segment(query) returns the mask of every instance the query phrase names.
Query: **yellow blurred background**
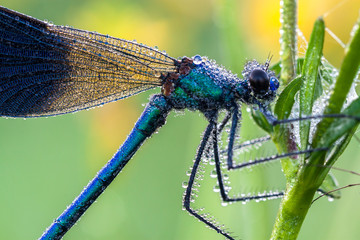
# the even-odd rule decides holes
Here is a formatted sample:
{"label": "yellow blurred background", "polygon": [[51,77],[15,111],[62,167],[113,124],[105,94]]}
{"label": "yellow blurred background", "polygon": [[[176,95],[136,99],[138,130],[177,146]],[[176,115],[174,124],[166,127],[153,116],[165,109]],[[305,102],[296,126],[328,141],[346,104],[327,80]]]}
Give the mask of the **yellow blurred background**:
{"label": "yellow blurred background", "polygon": [[[109,160],[130,131],[141,112],[150,94],[159,93],[159,88],[124,100],[87,111],[55,117],[36,119],[0,119],[0,239],[36,239],[43,231],[65,208],[104,164]],[[246,60],[257,59],[264,62],[270,51],[274,56],[274,63],[279,60],[279,1],[271,0],[240,1],[232,0],[152,0],[2,0],[1,5],[40,19],[50,21],[58,25],[66,25],[130,40],[134,39],[149,46],[157,46],[173,57],[192,56],[196,54],[205,55],[239,74]],[[196,112],[186,112],[170,114],[166,125],[142,146],[139,151],[111,185],[67,235],[64,239],[165,239],[169,240],[198,239],[224,239],[219,234],[209,229],[182,210],[182,182],[187,180],[185,173],[190,167],[206,123],[205,119]],[[359,239],[360,233],[357,220],[360,216],[359,189],[353,188],[344,191],[342,199],[330,203],[324,198],[313,205],[298,239]],[[223,217],[231,226],[231,231],[245,240],[269,239],[279,200],[260,203],[239,204],[230,211],[221,206],[218,193],[202,194],[203,201],[213,203],[209,212],[216,212],[216,217],[226,211]],[[358,0],[341,1],[337,0],[299,0],[299,28],[308,40],[315,18],[325,14],[326,26],[345,43],[349,40],[349,34],[359,14],[360,4]],[[360,172],[359,142],[353,142],[337,166]],[[334,39],[327,35],[323,54],[335,67],[340,65],[344,50]],[[339,172],[340,186],[360,180],[349,174]],[[304,41],[299,41],[299,51],[307,45]],[[245,119],[244,126],[251,120]]]}

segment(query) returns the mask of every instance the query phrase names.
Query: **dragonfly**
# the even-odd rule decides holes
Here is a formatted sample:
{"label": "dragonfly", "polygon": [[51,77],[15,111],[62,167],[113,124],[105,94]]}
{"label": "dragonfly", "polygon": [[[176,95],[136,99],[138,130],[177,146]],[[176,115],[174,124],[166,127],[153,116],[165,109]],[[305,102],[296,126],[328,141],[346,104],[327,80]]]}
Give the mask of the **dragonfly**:
{"label": "dragonfly", "polygon": [[[161,87],[161,92],[152,96],[128,137],[115,154],[59,217],[45,231],[39,239],[61,239],[111,183],[138,150],[144,141],[165,124],[169,111],[187,109],[200,112],[209,120],[198,149],[185,191],[183,206],[189,213],[208,226],[229,239],[235,238],[192,208],[191,203],[195,179],[202,158],[209,153],[214,157],[221,198],[226,202],[246,201],[259,198],[273,198],[283,196],[282,192],[266,194],[262,196],[231,198],[224,187],[218,143],[218,137],[227,123],[231,125],[228,139],[226,164],[228,169],[239,169],[245,166],[233,163],[233,154],[241,116],[241,105],[255,106],[272,125],[291,122],[278,120],[272,114],[269,107],[276,97],[280,85],[275,73],[269,69],[270,59],[263,64],[256,61],[249,61],[244,67],[241,78],[205,57],[199,55],[177,59],[169,56],[165,53],[137,42],[120,39],[101,34],[48,23],[0,6],[0,116],[30,118],[52,116],[80,111],[122,99],[156,87]],[[222,111],[226,112],[225,118],[219,123],[219,115]]]}

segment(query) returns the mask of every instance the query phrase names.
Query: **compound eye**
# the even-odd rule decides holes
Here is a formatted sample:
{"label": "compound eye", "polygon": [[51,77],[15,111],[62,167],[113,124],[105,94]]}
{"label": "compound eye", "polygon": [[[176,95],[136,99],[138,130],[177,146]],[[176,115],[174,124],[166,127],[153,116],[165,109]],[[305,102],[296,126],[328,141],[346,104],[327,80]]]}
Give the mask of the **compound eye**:
{"label": "compound eye", "polygon": [[275,91],[279,88],[279,82],[277,78],[273,77],[271,77],[270,80],[270,90]]}
{"label": "compound eye", "polygon": [[249,78],[250,85],[252,89],[255,94],[262,94],[266,93],[269,89],[270,83],[269,77],[265,71],[261,69],[256,69],[252,71]]}

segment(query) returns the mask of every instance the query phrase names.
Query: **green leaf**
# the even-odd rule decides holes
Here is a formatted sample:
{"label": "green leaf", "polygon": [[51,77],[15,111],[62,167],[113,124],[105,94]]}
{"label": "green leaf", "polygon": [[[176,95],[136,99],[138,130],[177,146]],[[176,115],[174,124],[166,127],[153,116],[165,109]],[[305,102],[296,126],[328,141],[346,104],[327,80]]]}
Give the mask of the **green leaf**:
{"label": "green leaf", "polygon": [[265,117],[260,111],[252,109],[251,115],[257,125],[259,126],[265,131],[271,135],[272,135],[273,131],[273,126],[269,123]]}
{"label": "green leaf", "polygon": [[360,98],[358,98],[351,103],[342,113],[345,116],[352,116],[356,118],[358,119],[356,119],[347,117],[341,118],[335,118],[324,134],[319,138],[318,142],[319,146],[323,147],[327,147],[331,146],[340,138],[351,131],[351,129],[355,127],[359,124],[360,114]]}
{"label": "green leaf", "polygon": [[[330,114],[339,113],[343,107],[344,103],[359,69],[360,61],[360,35],[359,20],[358,20],[356,29],[349,45],[348,46],[347,51],[340,69],[339,74],[336,80],[335,86],[333,90],[333,94],[331,95],[327,106],[323,114]],[[318,125],[314,138],[313,144],[313,148],[318,147],[322,138],[324,134],[328,129],[330,125],[335,119],[329,118],[324,118]]]}
{"label": "green leaf", "polygon": [[[320,18],[315,22],[314,26],[306,53],[303,65],[301,78],[302,82],[300,90],[300,116],[308,116],[312,114],[312,107],[314,102],[314,98],[316,86],[318,86],[319,90],[319,83],[321,84],[319,80],[317,81],[319,66],[321,61],[324,38],[325,30],[325,25],[323,20],[324,19]],[[300,124],[300,137],[301,147],[306,150],[308,142],[311,121],[301,121]]]}
{"label": "green leaf", "polygon": [[300,77],[299,77],[297,78],[296,78],[291,82],[288,85],[280,94],[275,106],[274,112],[276,115],[278,119],[286,119],[290,116],[291,110],[295,101],[295,96],[296,94],[299,90],[302,82]]}
{"label": "green leaf", "polygon": [[322,82],[326,82],[329,85],[333,84],[337,75],[338,75],[338,69],[337,69],[329,63],[326,61],[322,61],[320,66],[319,69],[319,78],[320,78]]}
{"label": "green leaf", "polygon": [[332,166],[335,162],[342,154],[345,150],[347,146],[350,142],[357,129],[357,128],[358,125],[356,123],[345,137],[344,137],[339,141],[337,143],[334,150],[331,155],[327,156],[326,163],[327,166]]}
{"label": "green leaf", "polygon": [[[334,175],[330,172],[329,172],[325,178],[319,189],[323,192],[326,193],[327,193],[336,189],[339,188],[338,183]],[[341,197],[341,192],[339,191],[333,191],[335,192],[331,192],[330,196],[333,198],[338,199]]]}
{"label": "green leaf", "polygon": [[[354,118],[345,117],[343,118],[335,118],[327,129],[322,136],[320,136],[317,142],[319,148],[330,148],[333,146],[334,148],[331,155],[329,155],[325,164],[327,166],[332,166],[337,159],[343,152],[350,141],[352,136],[355,132],[360,122],[360,97],[351,103],[342,113],[345,116],[353,116]],[[319,168],[307,167],[305,175],[311,178],[315,181],[320,181],[320,183],[330,169],[331,168]],[[310,157],[308,161],[310,166],[315,165],[322,165],[325,160],[325,157],[328,151],[322,151],[318,152],[313,152]],[[338,143],[334,146],[335,142]]]}

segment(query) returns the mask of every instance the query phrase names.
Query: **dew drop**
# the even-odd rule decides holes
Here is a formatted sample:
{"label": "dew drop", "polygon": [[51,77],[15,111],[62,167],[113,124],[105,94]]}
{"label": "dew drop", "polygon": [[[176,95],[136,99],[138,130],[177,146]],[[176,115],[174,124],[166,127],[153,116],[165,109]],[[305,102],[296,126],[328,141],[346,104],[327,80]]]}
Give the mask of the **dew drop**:
{"label": "dew drop", "polygon": [[214,159],[210,159],[209,164],[211,165],[215,165],[215,160]]}
{"label": "dew drop", "polygon": [[211,179],[212,178],[216,178],[217,176],[217,174],[216,170],[212,170],[210,174]]}
{"label": "dew drop", "polygon": [[201,56],[199,55],[197,55],[193,57],[193,63],[196,65],[198,65],[202,63],[203,61]]}
{"label": "dew drop", "polygon": [[184,181],[182,184],[183,189],[184,188],[187,188],[188,186],[188,182]]}
{"label": "dew drop", "polygon": [[219,185],[215,185],[213,189],[214,192],[219,192],[220,190],[220,189]]}

